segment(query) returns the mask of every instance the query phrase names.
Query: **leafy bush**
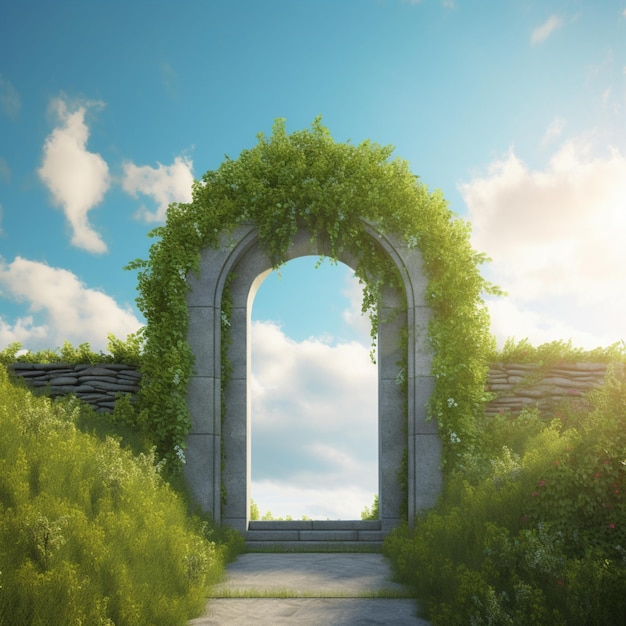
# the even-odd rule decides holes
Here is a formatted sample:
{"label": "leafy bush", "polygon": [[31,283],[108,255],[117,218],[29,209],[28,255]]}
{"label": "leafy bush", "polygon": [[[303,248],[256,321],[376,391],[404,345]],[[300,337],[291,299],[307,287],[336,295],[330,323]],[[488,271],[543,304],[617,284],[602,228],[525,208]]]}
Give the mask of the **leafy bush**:
{"label": "leafy bush", "polygon": [[84,408],[77,400],[51,401],[10,383],[5,368],[0,369],[0,623],[12,626],[39,624],[48,626],[72,624],[182,624],[202,611],[210,584],[220,576],[225,555],[210,524],[188,515],[184,501],[163,481],[149,453],[134,456],[109,435],[102,440],[80,431],[76,425]]}
{"label": "leafy bush", "polygon": [[76,347],[66,340],[61,348],[53,349],[47,349],[34,352],[23,350],[23,345],[17,341],[0,351],[0,364],[9,364],[17,362],[23,362],[43,364],[52,363],[83,364],[112,363],[121,363],[129,365],[140,365],[143,346],[143,328],[136,333],[129,334],[125,340],[118,339],[112,334],[108,335],[108,354],[101,351],[97,353],[93,352],[89,343],[80,344]]}
{"label": "leafy bush", "polygon": [[364,520],[373,520],[371,521],[379,520],[379,499],[378,494],[375,494],[373,500],[371,507],[365,506],[361,513],[361,519]]}
{"label": "leafy bush", "polygon": [[547,367],[561,363],[571,363],[590,362],[609,363],[626,362],[626,344],[623,340],[607,347],[601,347],[590,350],[575,347],[571,341],[558,340],[534,346],[526,339],[516,341],[509,337],[500,351],[493,350],[489,356],[490,362],[527,363],[542,367]]}
{"label": "leafy bush", "polygon": [[397,576],[415,588],[422,607],[433,624],[626,624],[626,455],[626,381],[609,377],[603,387],[588,394],[585,403],[562,406],[560,417],[547,424],[537,412],[527,411],[519,418],[499,416],[482,420],[483,443],[480,454],[467,452],[449,475],[444,496],[437,507],[417,519],[414,530],[405,526],[388,536],[383,550],[391,557]]}

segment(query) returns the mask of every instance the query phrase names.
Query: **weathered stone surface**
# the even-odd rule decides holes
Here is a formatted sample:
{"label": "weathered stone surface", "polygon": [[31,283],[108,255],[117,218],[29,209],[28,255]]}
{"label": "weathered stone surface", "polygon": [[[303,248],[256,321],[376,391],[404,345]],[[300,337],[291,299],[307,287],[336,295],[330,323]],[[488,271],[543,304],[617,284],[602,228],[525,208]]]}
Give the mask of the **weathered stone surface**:
{"label": "weathered stone surface", "polygon": [[81,376],[104,376],[106,377],[111,376],[115,376],[114,368],[107,366],[93,366],[85,369],[81,372]]}
{"label": "weathered stone surface", "polygon": [[14,374],[22,378],[46,378],[46,374],[39,370],[16,370]]}
{"label": "weathered stone surface", "polygon": [[57,386],[76,385],[78,382],[78,378],[74,376],[62,376],[58,377],[50,379],[50,384],[53,386]]}
{"label": "weathered stone surface", "polygon": [[141,374],[139,371],[135,370],[121,370],[119,373],[119,377],[129,377],[137,380],[141,378]]}
{"label": "weathered stone surface", "polygon": [[47,364],[18,363],[7,366],[18,377],[23,378],[28,386],[42,390],[53,397],[74,394],[82,401],[90,404],[100,411],[110,411],[114,407],[116,399],[118,393],[129,394],[132,402],[139,390],[141,375],[133,366],[122,364],[105,364],[101,365],[80,364],[73,366],[65,364]]}
{"label": "weathered stone surface", "polygon": [[[545,370],[531,364],[504,364],[500,363],[490,366],[486,390],[496,394],[496,398],[487,404],[485,413],[490,414],[509,411],[514,414],[519,412],[523,406],[537,406],[542,410],[551,410],[560,402],[579,398],[584,393],[602,384],[608,367],[604,364],[592,363],[576,363],[560,364],[552,368]],[[621,363],[611,367],[617,370],[618,375],[623,374],[624,370]]]}
{"label": "weathered stone surface", "polygon": [[119,379],[115,376],[110,376],[84,375],[80,374],[79,377],[80,381],[86,383],[90,383],[93,381],[107,382],[112,383],[116,383]]}
{"label": "weathered stone surface", "polygon": [[138,386],[134,385],[127,385],[115,383],[105,381],[91,380],[90,385],[94,388],[100,390],[106,390],[116,392],[126,392],[135,393],[139,390]]}

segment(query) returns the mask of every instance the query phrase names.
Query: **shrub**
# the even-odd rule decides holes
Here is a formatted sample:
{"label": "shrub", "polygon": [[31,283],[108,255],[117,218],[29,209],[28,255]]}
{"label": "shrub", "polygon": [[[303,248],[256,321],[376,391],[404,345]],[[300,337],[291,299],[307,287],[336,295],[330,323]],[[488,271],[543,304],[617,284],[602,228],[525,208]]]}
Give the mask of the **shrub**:
{"label": "shrub", "polygon": [[51,401],[10,383],[4,368],[0,367],[0,573],[0,623],[15,626],[26,624],[64,625],[69,624],[182,624],[202,611],[210,584],[221,574],[224,551],[215,543],[211,526],[196,517],[189,517],[183,500],[164,482],[154,464],[152,454],[144,453],[134,456],[109,435],[102,440],[82,432],[75,426],[82,410],[77,400]]}
{"label": "shrub", "polygon": [[588,394],[586,403],[562,408],[564,418],[545,423],[537,412],[528,411],[515,420],[505,415],[482,420],[483,441],[480,453],[466,452],[448,477],[444,496],[436,508],[416,519],[414,528],[404,527],[390,534],[383,548],[392,561],[397,577],[414,588],[427,615],[433,624],[625,624],[626,618],[626,508],[623,495],[626,488],[626,381],[609,377],[603,387]]}

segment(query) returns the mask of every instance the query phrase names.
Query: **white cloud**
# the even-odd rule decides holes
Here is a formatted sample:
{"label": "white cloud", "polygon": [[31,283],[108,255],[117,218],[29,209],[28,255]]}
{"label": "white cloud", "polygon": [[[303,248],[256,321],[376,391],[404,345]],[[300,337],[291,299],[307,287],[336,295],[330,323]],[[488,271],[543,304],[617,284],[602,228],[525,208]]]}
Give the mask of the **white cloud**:
{"label": "white cloud", "polygon": [[309,488],[298,485],[288,485],[266,480],[253,483],[253,498],[259,507],[261,516],[270,511],[275,518],[291,516],[295,519],[299,519],[305,516],[315,519],[332,519],[360,519],[360,515],[365,506],[371,507],[376,491],[372,491],[351,485],[347,485],[339,483],[321,488]]}
{"label": "white cloud", "polygon": [[349,326],[355,330],[360,341],[366,344],[370,344],[370,335],[371,323],[368,315],[363,315],[361,312],[363,293],[363,288],[353,273],[346,276],[345,287],[341,294],[350,300],[350,306],[342,311],[342,318]]}
{"label": "white cloud", "polygon": [[62,208],[72,228],[72,245],[94,253],[104,253],[108,249],[100,236],[92,227],[88,220],[88,212],[101,202],[110,184],[110,179],[108,166],[100,154],[89,152],[86,148],[89,131],[84,119],[88,108],[102,106],[100,103],[71,104],[58,97],[51,104],[51,109],[58,119],[59,124],[45,140],[42,166],[38,171],[41,180],[48,188],[52,195],[54,203]]}
{"label": "white cloud", "polygon": [[528,334],[530,325],[539,333],[541,325],[552,334],[551,340],[579,337],[585,344],[606,345],[626,338],[626,245],[626,157],[613,148],[603,156],[594,155],[589,141],[580,139],[566,142],[552,157],[544,170],[532,171],[512,151],[504,158],[491,164],[486,175],[460,187],[474,228],[473,243],[478,250],[484,251],[495,260],[488,269],[491,279],[509,292],[513,308],[506,309],[505,305],[493,305],[491,309],[498,324],[500,338],[511,335],[521,339]]}
{"label": "white cloud", "polygon": [[[27,304],[29,315],[20,318],[12,324],[0,317],[0,346],[17,341],[32,350],[59,347],[67,340],[76,345],[88,341],[95,350],[106,349],[107,336],[110,332],[120,338],[125,338],[129,333],[137,331],[141,324],[129,307],[121,308],[112,297],[100,291],[86,287],[75,274],[65,269],[51,267],[44,263],[16,257],[12,263],[0,262],[0,286],[3,296]],[[36,323],[33,315],[39,316],[40,322]]]}
{"label": "white cloud", "polygon": [[147,222],[165,221],[168,204],[175,202],[190,202],[192,198],[193,168],[193,163],[188,157],[175,157],[173,164],[166,166],[158,162],[156,169],[150,166],[138,166],[131,162],[124,163],[124,172],[123,189],[134,197],[142,194],[151,198],[158,205],[156,211],[152,212],[142,206],[138,214]]}
{"label": "white cloud", "polygon": [[531,36],[531,44],[534,45],[545,40],[558,28],[562,26],[563,22],[562,18],[556,15],[551,15],[544,23],[533,30]]}
{"label": "white cloud", "polygon": [[550,123],[546,131],[542,140],[542,146],[545,147],[551,143],[560,136],[567,122],[564,119],[557,117]]}
{"label": "white cloud", "polygon": [[14,119],[18,116],[21,106],[20,96],[12,84],[0,74],[0,109],[8,116]]}
{"label": "white cloud", "polygon": [[[378,492],[378,451],[377,368],[369,360],[368,347],[356,342],[330,345],[314,338],[298,343],[289,338],[273,323],[256,321],[252,327],[252,459],[253,477],[252,496],[262,510],[271,509],[275,515],[290,514],[297,518],[303,514],[319,518],[359,518],[363,506],[370,505],[374,493]],[[289,505],[283,511],[275,505],[282,499]],[[281,490],[286,494],[300,493],[300,499],[280,495]]]}

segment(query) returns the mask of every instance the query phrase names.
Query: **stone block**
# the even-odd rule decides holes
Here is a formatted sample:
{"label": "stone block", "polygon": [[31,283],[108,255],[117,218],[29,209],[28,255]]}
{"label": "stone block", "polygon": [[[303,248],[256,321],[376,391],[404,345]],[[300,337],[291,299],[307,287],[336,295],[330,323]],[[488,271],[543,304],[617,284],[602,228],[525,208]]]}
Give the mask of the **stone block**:
{"label": "stone block", "polygon": [[221,334],[219,314],[213,307],[189,307],[189,321],[187,337],[194,359],[194,374],[198,376],[211,377],[219,376],[220,372],[215,371],[219,368],[221,349]]}
{"label": "stone block", "polygon": [[187,395],[187,401],[190,414],[191,424],[191,432],[195,434],[219,434],[220,430],[220,413],[221,409],[220,386],[220,380],[210,377],[192,377],[190,380]]}
{"label": "stone block", "polygon": [[416,307],[408,310],[409,342],[408,376],[427,376],[431,374],[432,362],[432,349],[428,335],[428,328],[432,313],[431,309],[426,307]]}
{"label": "stone block", "polygon": [[230,254],[230,250],[206,248],[200,252],[199,272],[190,272],[187,276],[187,281],[189,288],[186,297],[188,306],[218,306],[218,286],[224,272],[224,264],[227,260]]}
{"label": "stone block", "polygon": [[420,376],[413,379],[409,380],[408,391],[408,432],[409,436],[417,434],[427,434],[436,435],[438,431],[437,421],[427,419],[427,408],[429,400],[435,386],[435,379],[431,376]]}
{"label": "stone block", "polygon": [[421,511],[432,508],[436,502],[443,485],[443,477],[441,469],[441,454],[442,446],[440,438],[436,435],[421,434],[409,436],[409,520],[413,519],[413,516]]}
{"label": "stone block", "polygon": [[304,530],[299,533],[299,540],[304,541],[354,541],[358,540],[358,531],[354,530],[312,530],[310,531]]}
{"label": "stone block", "polygon": [[232,311],[231,320],[231,333],[232,341],[228,349],[228,356],[231,366],[231,377],[234,379],[246,379],[248,372],[249,347],[247,343],[251,340],[248,336],[248,312],[246,307],[234,307]]}
{"label": "stone block", "polygon": [[200,506],[201,510],[212,515],[216,522],[220,523],[220,475],[219,471],[220,463],[220,448],[219,437],[211,435],[201,435],[189,434],[186,440],[184,475],[194,501]]}
{"label": "stone block", "polygon": [[58,376],[50,380],[50,385],[55,386],[59,386],[76,385],[78,382],[78,378],[74,376]]}

